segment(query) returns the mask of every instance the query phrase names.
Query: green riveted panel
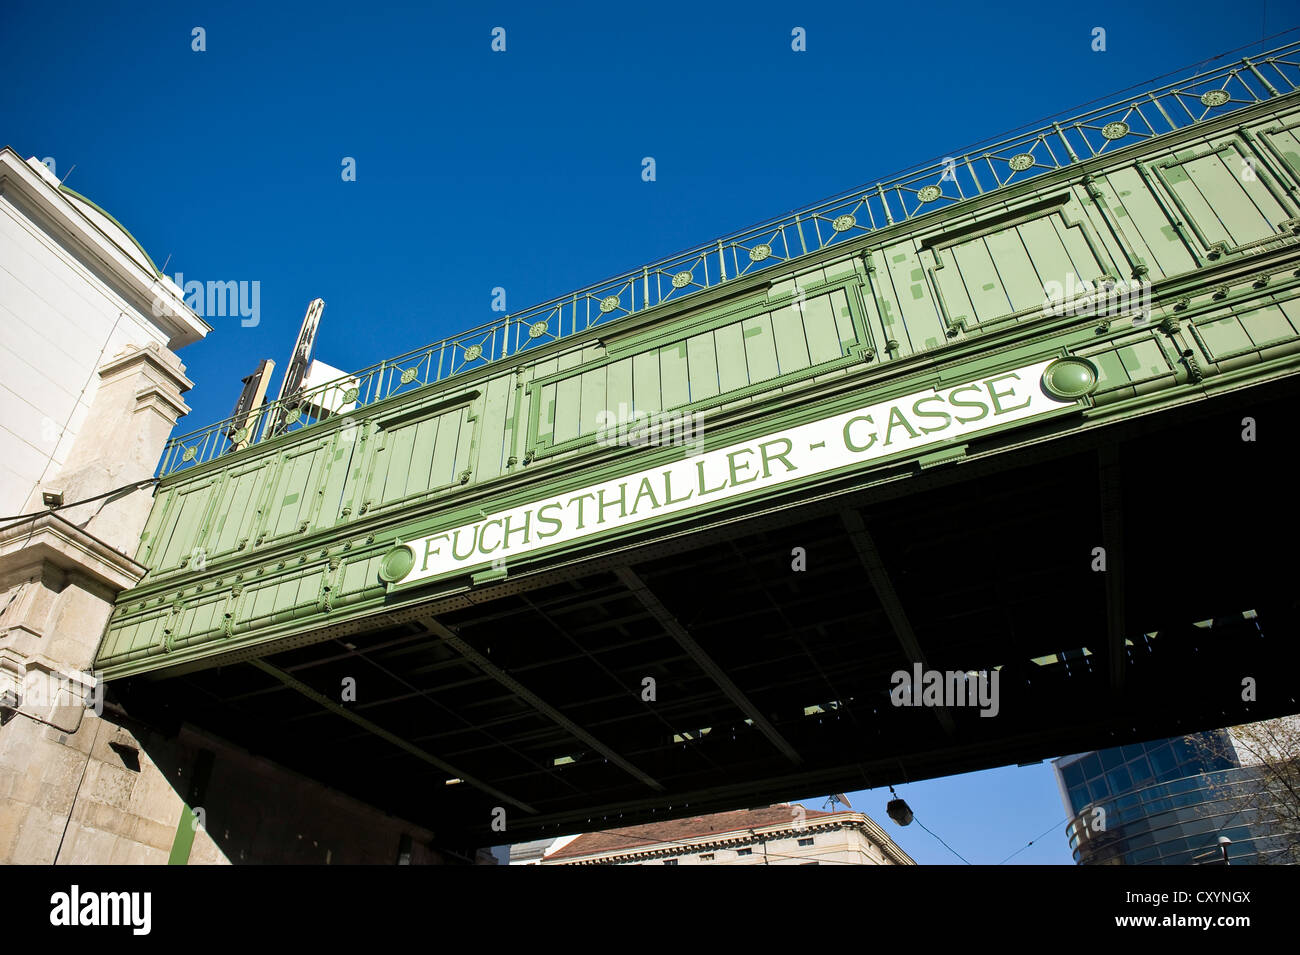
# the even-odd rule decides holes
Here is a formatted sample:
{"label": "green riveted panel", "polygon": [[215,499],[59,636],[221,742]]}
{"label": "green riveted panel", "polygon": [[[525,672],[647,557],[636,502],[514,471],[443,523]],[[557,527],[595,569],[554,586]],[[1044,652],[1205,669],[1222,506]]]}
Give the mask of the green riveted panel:
{"label": "green riveted panel", "polygon": [[[369,510],[407,505],[444,491],[455,482],[458,472],[469,466],[469,448],[467,442],[474,434],[470,399],[439,413],[437,407],[418,416],[378,423],[376,473],[372,476],[374,487],[384,489],[381,497],[371,498]],[[498,424],[498,447],[500,447],[502,425]]]}
{"label": "green riveted panel", "polygon": [[659,363],[661,398],[664,409],[670,409],[690,403],[688,360],[686,343],[682,341],[659,348]]}
{"label": "green riveted panel", "polygon": [[810,314],[817,315],[824,314],[828,308],[833,314],[840,345],[840,353],[836,358],[843,358],[850,354],[850,349],[856,346],[866,346],[870,340],[864,328],[861,336],[854,322],[853,315],[846,292],[842,289],[831,292],[826,301],[815,299],[805,306],[805,320]]}
{"label": "green riveted panel", "polygon": [[[663,405],[660,378],[660,366],[658,350],[634,355],[632,359],[634,403],[636,411],[653,413],[662,410]],[[556,443],[560,443],[557,435]]]}
{"label": "green riveted panel", "polygon": [[1292,339],[1297,332],[1280,308],[1274,304],[1249,311],[1242,314],[1240,319],[1254,346],[1260,348]]}
{"label": "green riveted panel", "polygon": [[750,379],[745,356],[743,331],[740,326],[736,324],[717,329],[714,333],[716,355],[718,359],[719,385],[722,394],[738,391],[750,383]]}
{"label": "green riveted panel", "polygon": [[555,407],[554,440],[559,443],[576,438],[580,432],[580,423],[582,388],[580,375],[575,375],[558,381],[555,392]]}
{"label": "green riveted panel", "polygon": [[1148,332],[1137,336],[1130,335],[1110,343],[1106,346],[1081,349],[1078,354],[1091,359],[1099,370],[1097,394],[1101,395],[1114,390],[1142,383],[1154,378],[1173,375],[1173,367],[1168,357],[1157,341]]}
{"label": "green riveted panel", "polygon": [[923,264],[916,250],[915,240],[910,240],[883,249],[878,260],[883,259],[887,267],[885,275],[892,285],[892,308],[882,311],[885,340],[897,342],[896,356],[908,355],[916,350],[910,333],[913,328],[923,333],[928,329],[939,329],[942,323],[933,298],[928,291]]}
{"label": "green riveted panel", "polygon": [[634,391],[633,382],[634,368],[632,359],[622,359],[609,365],[607,369],[607,399],[610,408],[619,420],[626,420],[634,408]]}
{"label": "green riveted panel", "polygon": [[1298,125],[1291,125],[1276,129],[1269,129],[1261,132],[1260,137],[1290,169],[1293,175],[1300,176],[1300,135],[1297,135]]}
{"label": "green riveted panel", "polygon": [[100,657],[129,659],[146,654],[150,648],[160,647],[162,640],[162,633],[167,617],[160,613],[123,621],[121,625],[108,631],[100,651]]}
{"label": "green riveted panel", "polygon": [[1280,209],[1263,190],[1251,190],[1242,177],[1246,166],[1239,150],[1225,150],[1190,161],[1183,167],[1213,210],[1219,222],[1223,224],[1232,245],[1237,246],[1275,233],[1273,223],[1284,218]]}
{"label": "green riveted panel", "polygon": [[[786,373],[805,369],[811,364],[802,313],[807,307],[806,302],[802,308],[791,305],[770,313],[778,363],[781,372]],[[821,308],[829,309],[829,296],[819,296],[817,300]]]}
{"label": "green riveted panel", "polygon": [[272,489],[264,530],[266,540],[275,541],[288,535],[301,533],[304,524],[310,525],[319,498],[318,491],[322,477],[324,452],[329,443],[318,440],[304,447],[298,447],[286,452],[278,470],[277,480]]}
{"label": "green riveted panel", "polygon": [[[816,297],[806,302],[800,316],[810,365],[818,365],[841,358],[846,353],[846,345],[852,343],[852,326],[847,317],[847,301],[841,291],[826,297]],[[837,322],[837,313],[841,308],[844,312],[850,338],[847,342],[842,339],[842,334]]]}
{"label": "green riveted panel", "polygon": [[583,373],[580,377],[580,399],[579,434],[593,434],[604,419],[601,413],[610,411],[607,395],[608,376],[605,366]]}
{"label": "green riveted panel", "polygon": [[695,401],[716,396],[720,392],[717,358],[715,348],[714,333],[710,332],[701,335],[693,336],[686,340],[690,399]]}
{"label": "green riveted panel", "polygon": [[1026,247],[1026,241],[1019,227],[991,234],[985,237],[985,243],[996,266],[996,273],[1010,302],[1012,312],[1036,308],[1044,302],[1043,283],[1037,274]]}
{"label": "green riveted panel", "polygon": [[499,476],[504,470],[506,455],[504,445],[505,426],[509,416],[508,407],[513,395],[514,385],[509,375],[503,375],[492,379],[488,382],[484,398],[480,433],[482,437],[474,467],[476,477],[481,480]]}
{"label": "green riveted panel", "polygon": [[780,373],[770,317],[766,314],[743,321],[741,325],[748,374],[750,382],[760,382],[775,377]]}
{"label": "green riveted panel", "polygon": [[1179,274],[1195,267],[1196,263],[1179,233],[1146,184],[1137,168],[1125,167],[1107,173],[1101,187],[1108,190],[1111,206],[1121,229],[1150,268],[1148,279],[1154,281],[1162,277]]}
{"label": "green riveted panel", "polygon": [[458,449],[462,435],[469,432],[468,409],[463,408],[440,416],[436,420],[437,430],[433,440],[432,454],[430,458],[428,479],[425,488],[436,488],[452,484],[456,477],[457,472]]}
{"label": "green riveted panel", "polygon": [[401,488],[401,499],[406,500],[426,492],[432,487],[429,481],[429,475],[438,433],[443,416],[436,416],[422,420],[406,429],[411,432],[411,454],[405,473],[395,475],[398,479],[395,486]]}
{"label": "green riveted panel", "polygon": [[1103,275],[1114,275],[1118,278],[1126,278],[1123,271],[1105,251],[1094,237],[1082,209],[1077,202],[1070,202],[1064,207],[1059,215],[1048,217],[1074,266],[1076,273],[1092,280]]}
{"label": "green riveted panel", "polygon": [[149,566],[158,568],[162,572],[179,569],[184,560],[187,564],[195,548],[201,546],[203,534],[218,478],[209,478],[178,490],[168,501],[168,515],[170,519],[165,527],[161,528],[152,550],[148,556]]}
{"label": "green riveted panel", "polygon": [[[534,405],[530,406],[530,414],[534,417],[536,433],[549,441],[553,439],[555,415],[556,386],[552,384],[540,389],[533,397]],[[532,380],[544,378],[554,374],[559,368],[557,359],[551,358],[536,365],[532,370]]]}
{"label": "green riveted panel", "polygon": [[1021,224],[1016,231],[1026,250],[1036,280],[1039,284],[1039,294],[1046,298],[1046,290],[1054,283],[1063,290],[1079,287],[1083,279],[1092,277],[1079,274],[1056,230],[1048,219],[1038,219]]}
{"label": "green riveted panel", "polygon": [[1170,162],[1167,166],[1160,164],[1156,166],[1179,208],[1183,211],[1195,231],[1202,250],[1208,250],[1213,243],[1229,241],[1229,236],[1190,174],[1189,170],[1182,163]]}
{"label": "green riveted panel", "polygon": [[[641,414],[714,407],[730,400],[746,400],[766,382],[775,387],[805,379],[815,366],[852,361],[851,349],[864,343],[867,333],[857,325],[845,282],[853,283],[856,273],[825,290],[802,287],[803,295],[794,296],[795,282],[773,290],[772,295],[746,301],[692,323],[695,333],[679,338],[659,332],[638,343],[624,345],[602,365],[587,367],[571,375],[534,376],[530,392],[545,410],[553,400],[562,411],[565,394],[577,387],[581,411],[575,428],[550,426],[542,412],[533,419],[535,454],[555,454],[575,449],[597,432],[597,415],[603,410],[617,416],[620,404]],[[773,296],[788,303],[772,305],[768,299]]]}
{"label": "green riveted panel", "polygon": [[176,616],[173,635],[167,644],[173,649],[179,646],[187,646],[225,636],[223,612],[228,604],[229,596],[225,591],[196,597],[186,603]]}
{"label": "green riveted panel", "polygon": [[353,426],[341,428],[334,434],[332,443],[327,451],[326,481],[323,488],[319,520],[321,526],[330,527],[342,519],[343,498],[346,486],[351,476],[352,463],[354,456],[361,454],[364,446],[360,427]]}
{"label": "green riveted panel", "polygon": [[1250,337],[1235,314],[1229,313],[1196,324],[1196,329],[1210,357],[1216,360],[1221,360],[1249,352],[1253,348]]}
{"label": "green riveted panel", "polygon": [[1268,189],[1266,173],[1257,165],[1258,159],[1236,138],[1212,147],[1186,151],[1154,164],[1153,168],[1169,191],[1172,200],[1183,214],[1202,249],[1208,253],[1218,245],[1222,251],[1232,251],[1278,234],[1278,225],[1290,215]]}
{"label": "green riveted panel", "polygon": [[428,476],[442,416],[434,416],[398,428],[393,445],[401,451],[389,457],[386,462],[389,470],[385,482],[385,493],[382,504],[386,506],[407,500],[430,489]]}
{"label": "green riveted panel", "polygon": [[1277,303],[1279,307],[1287,319],[1289,325],[1300,334],[1300,301],[1292,299],[1285,301],[1281,301]]}
{"label": "green riveted panel", "polygon": [[339,588],[340,600],[346,601],[350,597],[369,591],[383,591],[377,577],[379,566],[382,561],[382,553],[367,557],[362,557],[346,561],[343,565]]}
{"label": "green riveted panel", "polygon": [[1262,348],[1297,339],[1299,332],[1300,304],[1293,301],[1280,305],[1268,305],[1240,312],[1219,312],[1198,320],[1193,327],[1208,356],[1214,360],[1223,360],[1254,352]]}
{"label": "green riveted panel", "polygon": [[382,482],[377,480],[378,494],[375,504],[381,506],[402,500],[406,495],[406,482],[415,448],[417,425],[408,425],[404,427],[383,430],[377,450],[381,457],[376,478],[382,474]]}
{"label": "green riveted panel", "polygon": [[980,238],[954,247],[951,252],[957,266],[957,273],[965,288],[975,313],[975,322],[987,322],[1003,316],[1015,310],[1015,305],[1009,298],[986,239]]}
{"label": "green riveted panel", "polygon": [[[933,240],[924,254],[934,261],[929,269],[941,308],[945,312],[948,325],[964,328],[997,322],[1019,314],[1020,320],[1036,317],[1038,310],[1050,299],[1075,298],[1082,284],[1107,272],[1096,250],[1101,246],[1089,223],[1071,219],[1068,207],[1057,201],[1047,211],[1029,212],[1009,222],[1005,228],[977,229],[967,238]],[[923,349],[935,348],[940,342],[933,334],[918,344]]]}

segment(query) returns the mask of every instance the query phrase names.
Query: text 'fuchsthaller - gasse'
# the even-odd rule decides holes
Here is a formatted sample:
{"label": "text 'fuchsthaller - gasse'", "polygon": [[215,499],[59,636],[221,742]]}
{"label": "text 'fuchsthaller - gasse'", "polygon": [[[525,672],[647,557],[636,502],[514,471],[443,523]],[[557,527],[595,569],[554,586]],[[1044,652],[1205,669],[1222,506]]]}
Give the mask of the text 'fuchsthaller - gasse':
{"label": "text 'fuchsthaller - gasse'", "polygon": [[480,520],[406,542],[414,560],[401,582],[439,576],[685,510],[706,508],[727,499],[910,452],[1073,405],[1046,394],[1039,382],[1049,360],[1032,365],[963,384],[910,394],[710,451],[493,514]]}

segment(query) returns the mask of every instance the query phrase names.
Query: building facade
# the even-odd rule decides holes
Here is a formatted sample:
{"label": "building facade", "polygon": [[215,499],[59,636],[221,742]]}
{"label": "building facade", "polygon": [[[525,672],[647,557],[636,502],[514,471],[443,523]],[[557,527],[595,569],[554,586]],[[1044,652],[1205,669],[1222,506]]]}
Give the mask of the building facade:
{"label": "building facade", "polygon": [[1285,835],[1260,814],[1259,801],[1251,797],[1260,787],[1260,765],[1243,765],[1227,729],[1070,755],[1053,761],[1063,800],[1072,818],[1067,833],[1075,862],[1082,865],[1176,865],[1221,864],[1226,857],[1218,839],[1227,837],[1226,854],[1229,864],[1253,864],[1281,861]]}
{"label": "building facade", "polygon": [[565,837],[546,845],[536,842],[512,847],[511,864],[568,865],[911,865],[917,864],[867,815],[853,811],[824,812],[793,804],[781,804],[760,808],[711,814]]}
{"label": "building facade", "polygon": [[[137,474],[152,476],[160,447],[177,418],[189,411],[178,396],[191,386],[173,352],[202,339],[211,328],[184,303],[180,288],[160,277],[150,257],[120,224],[89,200],[62,186],[44,164],[4,148],[0,153],[0,373],[0,515],[15,515],[42,505],[38,489],[57,485],[69,495],[86,496],[125,483]],[[120,449],[105,447],[131,427],[103,416],[109,395],[95,414],[96,396],[112,391],[133,374],[155,381],[149,401],[133,421],[137,431],[147,423],[161,432],[142,439],[140,452],[151,460],[124,460]],[[87,462],[102,462],[104,488],[87,472],[95,468]],[[95,517],[102,524],[106,514],[125,509],[115,500]],[[127,549],[134,551],[135,539],[126,539]],[[150,494],[142,495],[147,510]]]}

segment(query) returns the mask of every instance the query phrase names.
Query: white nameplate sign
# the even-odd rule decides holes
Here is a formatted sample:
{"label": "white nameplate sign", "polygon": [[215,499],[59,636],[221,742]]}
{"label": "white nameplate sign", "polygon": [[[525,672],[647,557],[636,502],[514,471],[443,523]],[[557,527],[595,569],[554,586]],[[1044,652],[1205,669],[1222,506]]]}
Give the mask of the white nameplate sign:
{"label": "white nameplate sign", "polygon": [[1021,422],[1076,404],[1047,395],[1040,380],[1053,359],[965,383],[910,394],[790,428],[503,511],[447,531],[404,542],[414,554],[414,563],[395,585],[496,565],[532,552],[775,487],[809,477],[967,437],[1012,422]]}

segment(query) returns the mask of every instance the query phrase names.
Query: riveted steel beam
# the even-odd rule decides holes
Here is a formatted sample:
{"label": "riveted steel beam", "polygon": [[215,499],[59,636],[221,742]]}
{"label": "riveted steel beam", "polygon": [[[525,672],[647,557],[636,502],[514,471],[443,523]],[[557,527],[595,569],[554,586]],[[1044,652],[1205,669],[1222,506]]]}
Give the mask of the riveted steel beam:
{"label": "riveted steel beam", "polygon": [[[895,589],[882,557],[859,511],[850,509],[841,511],[841,519],[848,533],[849,538],[867,574],[871,584],[909,663],[920,663],[923,669],[929,669],[926,659]],[[951,736],[956,733],[956,724],[948,707],[934,707],[935,714],[947,734]]]}
{"label": "riveted steel beam", "polygon": [[691,657],[714,681],[729,699],[741,709],[759,731],[789,760],[796,765],[802,764],[803,759],[794,748],[775,728],[712,658],[703,650],[686,629],[663,604],[631,567],[621,567],[614,573],[638,600]]}
{"label": "riveted steel beam", "polygon": [[434,618],[421,618],[421,623],[433,634],[440,638],[464,658],[491,678],[578,739],[584,742],[620,768],[657,792],[666,790],[662,784],[641,770],[609,747],[491,662],[453,631]]}
{"label": "riveted steel beam", "polygon": [[1125,641],[1125,601],[1124,554],[1122,520],[1122,468],[1117,444],[1103,444],[1098,451],[1102,534],[1102,544],[1106,557],[1105,583],[1106,593],[1107,650],[1110,688],[1113,695],[1121,693],[1125,684],[1127,657]]}
{"label": "riveted steel beam", "polygon": [[536,814],[537,810],[528,804],[518,800],[453,766],[393,733],[353,712],[286,673],[260,659],[252,659],[248,663],[333,713],[344,718],[444,772],[454,778],[458,778],[470,785],[529,814]]}

